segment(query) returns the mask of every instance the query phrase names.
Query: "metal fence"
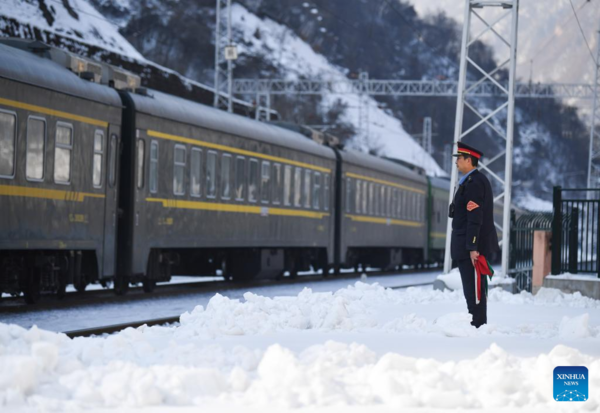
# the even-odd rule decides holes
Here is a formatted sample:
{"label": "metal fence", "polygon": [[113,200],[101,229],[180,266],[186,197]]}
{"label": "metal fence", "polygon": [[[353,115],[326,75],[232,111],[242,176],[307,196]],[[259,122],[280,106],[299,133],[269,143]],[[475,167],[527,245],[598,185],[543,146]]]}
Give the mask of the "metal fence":
{"label": "metal fence", "polygon": [[517,217],[515,211],[511,211],[511,227],[510,238],[509,269],[508,274],[515,279],[518,291],[526,291],[531,292],[532,282],[533,257],[534,231],[539,230],[551,231],[552,222],[552,213],[544,212],[537,212],[523,213]]}
{"label": "metal fence", "polygon": [[554,194],[553,201],[554,213],[552,227],[552,274],[558,274],[566,272],[573,273],[596,273],[600,278],[600,267],[597,259],[599,251],[600,229],[600,189],[564,189],[560,187],[554,187]]}

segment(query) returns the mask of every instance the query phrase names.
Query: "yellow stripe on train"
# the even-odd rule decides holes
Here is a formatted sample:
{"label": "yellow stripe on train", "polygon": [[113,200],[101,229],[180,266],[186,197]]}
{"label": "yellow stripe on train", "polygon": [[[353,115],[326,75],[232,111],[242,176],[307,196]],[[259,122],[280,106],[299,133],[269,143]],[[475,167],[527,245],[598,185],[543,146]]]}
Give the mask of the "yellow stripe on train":
{"label": "yellow stripe on train", "polygon": [[49,115],[72,120],[106,128],[108,126],[108,122],[83,116],[73,114],[44,107],[2,98],[0,98],[0,104],[16,108]]}
{"label": "yellow stripe on train", "polygon": [[396,225],[414,227],[420,227],[424,226],[424,223],[413,221],[400,220],[396,219],[382,218],[345,214],[346,218],[350,218],[352,221],[359,222],[364,222],[380,224],[391,225]]}
{"label": "yellow stripe on train", "polygon": [[82,192],[47,189],[35,188],[19,186],[5,185],[0,185],[0,196],[24,197],[44,199],[68,201],[71,202],[83,202],[87,198],[105,198],[105,194],[88,193]]}
{"label": "yellow stripe on train", "polygon": [[329,213],[304,210],[299,210],[273,207],[229,204],[172,199],[146,198],[146,202],[152,202],[161,203],[164,208],[187,209],[225,212],[240,213],[247,213],[268,216],[268,215],[283,216],[289,216],[302,217],[316,219],[321,219],[330,215]]}

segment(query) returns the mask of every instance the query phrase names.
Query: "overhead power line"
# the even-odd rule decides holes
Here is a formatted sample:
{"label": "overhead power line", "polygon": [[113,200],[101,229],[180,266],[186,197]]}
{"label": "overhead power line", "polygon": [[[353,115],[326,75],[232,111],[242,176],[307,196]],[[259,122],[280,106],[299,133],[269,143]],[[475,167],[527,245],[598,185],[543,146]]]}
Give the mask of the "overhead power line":
{"label": "overhead power line", "polygon": [[569,0],[572,9],[576,19],[578,25],[582,36],[584,40],[588,50],[591,58],[595,65],[596,65],[596,60],[590,47],[579,20],[577,13],[573,4],[572,0]]}

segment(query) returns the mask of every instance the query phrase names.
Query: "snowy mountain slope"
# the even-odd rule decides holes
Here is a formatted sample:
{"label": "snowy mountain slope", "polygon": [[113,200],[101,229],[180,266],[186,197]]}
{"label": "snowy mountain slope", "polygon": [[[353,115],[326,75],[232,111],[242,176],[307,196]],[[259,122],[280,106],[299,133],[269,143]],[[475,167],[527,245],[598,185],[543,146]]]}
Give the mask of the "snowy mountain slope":
{"label": "snowy mountain slope", "polygon": [[[345,80],[347,70],[333,65],[322,55],[318,54],[305,42],[284,26],[268,18],[261,19],[239,4],[232,4],[233,26],[240,38],[236,40],[240,53],[263,57],[275,66],[285,68],[286,78],[291,79],[305,78],[331,80]],[[430,173],[437,176],[446,176],[444,172],[429,154],[425,152],[415,140],[404,131],[401,121],[379,108],[376,100],[368,99],[370,128],[368,142],[361,138],[356,138],[350,146],[365,152],[371,148],[377,148],[379,153],[386,156],[403,160],[423,167]],[[329,94],[324,97],[324,105],[332,105],[338,98],[348,106],[344,120],[358,127],[359,95],[341,95]]]}
{"label": "snowy mountain slope", "polygon": [[[26,24],[83,42],[93,44],[138,60],[145,59],[118,31],[119,26],[126,26],[130,18],[145,7],[150,7],[160,12],[161,19],[168,23],[170,17],[170,4],[155,2],[149,3],[125,0],[114,0],[97,1],[96,4],[114,11],[108,19],[100,15],[86,0],[72,0],[61,2],[50,0],[28,3],[12,0],[0,4],[0,14]],[[311,47],[286,27],[267,18],[261,19],[243,7],[234,3],[232,11],[237,42],[241,53],[252,56],[258,56],[278,67],[289,78],[305,77],[344,80],[348,70],[331,65],[325,57],[313,51]],[[429,174],[446,175],[433,159],[404,130],[400,121],[377,107],[377,102],[371,98],[368,103],[369,107],[370,132],[368,142],[364,139],[355,139],[349,146],[365,151],[376,149],[378,153],[422,166]],[[326,107],[339,99],[348,107],[342,120],[358,128],[358,115],[359,97],[355,95],[328,95],[321,104]],[[151,37],[143,41],[155,41]],[[260,38],[256,36],[257,31],[261,33]]]}
{"label": "snowy mountain slope", "polygon": [[[119,33],[117,25],[107,20],[86,0],[70,0],[66,1],[46,0],[33,1],[29,2],[20,0],[1,0],[0,5],[0,16],[15,20],[22,24],[28,25],[32,28],[42,29],[80,42],[97,46],[119,54],[127,56],[137,60],[144,61],[144,57]],[[0,24],[7,24],[5,21],[0,20]]]}

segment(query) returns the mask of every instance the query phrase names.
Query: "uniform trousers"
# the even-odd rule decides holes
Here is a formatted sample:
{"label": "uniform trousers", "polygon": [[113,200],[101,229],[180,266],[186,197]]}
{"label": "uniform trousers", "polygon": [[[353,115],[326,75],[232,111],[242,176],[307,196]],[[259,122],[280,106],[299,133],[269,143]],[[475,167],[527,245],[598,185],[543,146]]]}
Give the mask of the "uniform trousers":
{"label": "uniform trousers", "polygon": [[472,316],[471,326],[472,325],[478,328],[482,325],[487,323],[487,299],[485,291],[485,282],[483,276],[481,278],[482,283],[481,290],[481,298],[479,304],[476,304],[475,285],[475,269],[470,259],[464,260],[457,260],[458,267],[460,272],[463,288],[464,295],[467,303],[468,311]]}

